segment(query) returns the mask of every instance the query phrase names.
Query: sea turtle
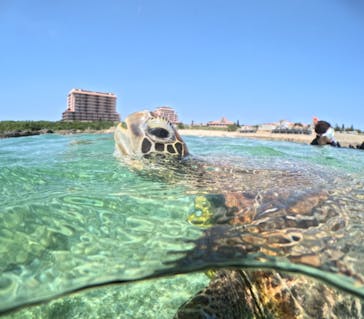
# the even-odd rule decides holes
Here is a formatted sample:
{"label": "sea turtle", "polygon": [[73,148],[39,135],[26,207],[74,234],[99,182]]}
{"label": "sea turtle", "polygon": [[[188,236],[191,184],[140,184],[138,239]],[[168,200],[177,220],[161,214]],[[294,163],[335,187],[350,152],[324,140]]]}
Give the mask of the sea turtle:
{"label": "sea turtle", "polygon": [[[174,263],[177,269],[189,269],[191,264],[210,265],[216,265],[217,269],[206,272],[211,278],[210,284],[178,309],[175,318],[225,318],[362,318],[364,308],[361,300],[312,278],[278,270],[285,269],[279,261],[286,260],[289,265],[298,265],[307,270],[318,269],[349,275],[362,284],[363,280],[342,261],[343,254],[335,247],[336,239],[343,235],[345,217],[338,214],[330,193],[312,176],[298,171],[262,170],[243,169],[227,165],[219,165],[191,157],[184,141],[170,122],[150,111],[141,111],[128,116],[125,121],[126,127],[119,123],[115,132],[116,153],[123,157],[133,168],[139,170],[157,166],[158,177],[185,183],[191,192],[195,193],[195,210],[188,218],[189,222],[204,228],[204,235],[193,243],[196,247]],[[296,272],[298,268],[291,267],[291,272]],[[232,267],[237,259],[237,267]],[[225,268],[224,263],[230,266]]]}

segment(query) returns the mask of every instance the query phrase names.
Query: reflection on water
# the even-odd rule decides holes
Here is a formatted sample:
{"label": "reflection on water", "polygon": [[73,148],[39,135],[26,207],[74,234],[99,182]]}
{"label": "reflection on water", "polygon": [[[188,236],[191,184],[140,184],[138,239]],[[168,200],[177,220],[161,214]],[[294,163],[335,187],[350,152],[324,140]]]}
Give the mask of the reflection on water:
{"label": "reflection on water", "polygon": [[362,258],[364,195],[363,187],[364,153],[354,150],[340,150],[332,148],[318,148],[290,143],[216,138],[186,138],[190,151],[201,159],[179,164],[165,163],[163,170],[157,163],[141,172],[131,170],[113,157],[113,141],[110,135],[45,136],[0,140],[0,177],[1,185],[0,238],[0,311],[44,299],[83,287],[116,280],[125,281],[148,277],[188,273],[192,274],[96,289],[63,298],[41,306],[28,308],[8,316],[27,319],[31,313],[38,318],[81,318],[92,313],[93,318],[114,317],[146,318],[150,317],[171,318],[181,304],[209,283],[209,278],[197,271],[229,266],[264,267],[287,270],[309,274],[359,296],[364,297]]}

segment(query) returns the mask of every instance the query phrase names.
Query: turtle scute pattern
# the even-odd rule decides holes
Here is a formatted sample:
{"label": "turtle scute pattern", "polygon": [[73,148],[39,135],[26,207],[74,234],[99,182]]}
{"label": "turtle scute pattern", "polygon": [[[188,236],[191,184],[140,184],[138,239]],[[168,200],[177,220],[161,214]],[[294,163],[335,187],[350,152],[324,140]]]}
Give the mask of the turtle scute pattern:
{"label": "turtle scute pattern", "polygon": [[[286,319],[299,319],[303,318],[320,319],[339,319],[364,318],[362,301],[313,279],[300,275],[293,275],[276,271],[261,270],[223,269],[215,272],[208,286],[193,297],[179,308],[175,319],[199,318],[204,319],[212,318],[233,319],[250,318],[265,319],[269,318]],[[304,232],[322,225],[335,218],[334,210],[324,209],[320,206],[323,202],[327,201],[329,196],[327,192],[312,193],[300,198],[292,200],[289,195],[277,197],[274,193],[266,193],[263,198],[246,192],[229,192],[225,194],[197,196],[195,200],[195,212],[188,217],[189,221],[202,227],[211,228],[205,234],[221,233],[224,239],[229,237],[229,230],[232,234],[228,250],[243,246],[244,251],[262,251],[256,241],[261,240],[274,249],[263,251],[269,255],[275,256],[275,248],[280,249],[290,260],[310,265],[316,267],[320,266],[320,262],[319,252],[311,254],[297,248]],[[238,236],[240,228],[255,236]],[[215,248],[213,255],[219,254],[219,235],[218,235]],[[206,240],[213,246],[214,236],[207,235]],[[207,247],[203,239],[200,245],[196,245],[198,251],[200,247]],[[330,228],[335,231],[340,226],[335,223]],[[320,253],[329,255],[332,251],[328,249]],[[313,245],[322,238],[313,238]],[[333,263],[337,268],[340,264],[333,259]],[[212,252],[205,251],[205,259]],[[294,229],[293,235],[290,234],[290,229]],[[266,215],[275,216],[267,219]],[[230,224],[230,228],[225,227]]]}
{"label": "turtle scute pattern", "polygon": [[218,270],[208,286],[199,292],[195,296],[180,307],[174,319],[303,319],[307,318],[324,319],[352,319],[363,318],[363,306],[358,298],[348,298],[333,288],[316,281],[308,280],[306,277],[271,271]]}
{"label": "turtle scute pattern", "polygon": [[190,300],[180,307],[180,308],[174,319],[193,319],[214,318],[219,319],[240,318],[244,313],[248,313],[247,303],[241,301],[241,296],[243,295],[244,281],[241,271],[220,270],[216,273],[208,286],[197,294]]}

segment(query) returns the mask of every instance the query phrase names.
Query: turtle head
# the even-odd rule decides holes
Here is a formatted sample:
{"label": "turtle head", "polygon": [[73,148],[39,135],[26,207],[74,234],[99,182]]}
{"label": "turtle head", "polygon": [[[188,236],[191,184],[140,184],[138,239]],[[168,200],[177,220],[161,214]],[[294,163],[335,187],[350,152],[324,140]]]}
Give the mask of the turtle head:
{"label": "turtle head", "polygon": [[127,156],[138,159],[155,155],[169,156],[177,158],[182,158],[188,155],[188,150],[186,145],[171,122],[159,116],[153,112],[147,111],[141,111],[129,115],[125,120],[126,127],[121,124],[120,122],[116,128],[114,136],[117,152],[123,156]]}

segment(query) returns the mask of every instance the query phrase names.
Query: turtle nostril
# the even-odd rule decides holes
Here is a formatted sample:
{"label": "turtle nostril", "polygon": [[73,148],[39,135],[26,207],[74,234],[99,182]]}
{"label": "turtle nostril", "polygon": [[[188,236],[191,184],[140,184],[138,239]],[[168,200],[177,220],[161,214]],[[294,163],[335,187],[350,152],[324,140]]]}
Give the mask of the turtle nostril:
{"label": "turtle nostril", "polygon": [[149,133],[154,136],[160,138],[165,138],[169,137],[169,133],[168,130],[167,130],[163,128],[151,128],[150,130],[149,128]]}

